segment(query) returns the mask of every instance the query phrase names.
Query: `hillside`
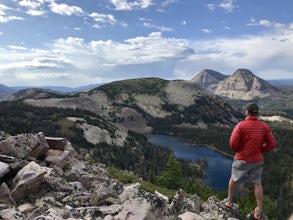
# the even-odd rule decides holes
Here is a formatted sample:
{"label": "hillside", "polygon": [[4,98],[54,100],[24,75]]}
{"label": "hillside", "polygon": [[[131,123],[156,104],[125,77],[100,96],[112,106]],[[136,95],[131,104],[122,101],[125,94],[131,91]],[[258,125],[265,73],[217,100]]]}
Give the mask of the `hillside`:
{"label": "hillside", "polygon": [[103,85],[87,92],[81,92],[71,96],[59,98],[26,99],[25,102],[32,105],[39,106],[70,108],[78,108],[94,112],[106,118],[122,131],[132,130],[144,133],[151,131],[154,124],[159,120],[168,126],[195,126],[193,127],[206,126],[209,124],[221,124],[225,125],[234,123],[242,116],[239,112],[216,95],[205,90],[191,82],[180,80],[171,80],[171,81],[155,78],[145,78],[143,79],[136,79],[119,81]]}

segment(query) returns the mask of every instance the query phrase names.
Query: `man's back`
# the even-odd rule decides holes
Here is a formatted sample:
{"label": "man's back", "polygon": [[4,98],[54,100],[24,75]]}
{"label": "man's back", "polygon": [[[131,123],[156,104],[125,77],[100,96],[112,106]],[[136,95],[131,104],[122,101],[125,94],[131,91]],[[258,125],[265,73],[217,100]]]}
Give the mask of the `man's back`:
{"label": "man's back", "polygon": [[230,145],[232,149],[236,152],[235,158],[239,160],[243,160],[247,162],[259,162],[263,160],[262,152],[270,150],[274,148],[275,144],[275,140],[271,132],[270,128],[267,124],[263,122],[258,120],[257,116],[247,116],[244,121],[237,124],[234,129],[230,138]]}

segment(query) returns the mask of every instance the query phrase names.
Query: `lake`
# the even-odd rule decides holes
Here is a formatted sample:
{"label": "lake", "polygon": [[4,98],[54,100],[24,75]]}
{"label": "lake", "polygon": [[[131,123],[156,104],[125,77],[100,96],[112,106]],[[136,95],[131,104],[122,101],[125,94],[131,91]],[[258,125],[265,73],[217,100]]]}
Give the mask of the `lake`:
{"label": "lake", "polygon": [[175,157],[184,159],[192,161],[205,160],[208,162],[208,166],[205,171],[207,175],[206,176],[205,183],[209,186],[216,190],[221,191],[227,191],[228,187],[228,183],[230,176],[232,162],[232,158],[226,156],[217,151],[208,148],[204,146],[196,146],[188,143],[184,141],[179,140],[175,137],[169,135],[157,134],[146,134],[148,141],[153,144],[163,147],[167,147],[174,151]]}

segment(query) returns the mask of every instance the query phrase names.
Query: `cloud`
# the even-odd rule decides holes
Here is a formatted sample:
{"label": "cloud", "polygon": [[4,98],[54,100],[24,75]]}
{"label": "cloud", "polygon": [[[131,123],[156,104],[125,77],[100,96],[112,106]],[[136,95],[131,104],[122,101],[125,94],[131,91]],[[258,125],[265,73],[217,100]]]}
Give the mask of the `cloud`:
{"label": "cloud", "polygon": [[205,28],[201,30],[203,32],[208,34],[212,33],[212,30]]}
{"label": "cloud", "polygon": [[207,4],[207,6],[210,10],[214,11],[219,8],[222,9],[223,9],[227,12],[233,12],[237,7],[238,9],[238,5],[236,5],[234,4],[234,0],[224,0],[218,4]]}
{"label": "cloud", "polygon": [[27,9],[26,13],[33,16],[41,16],[48,12],[47,11],[43,9],[48,7],[51,11],[52,12],[57,14],[70,16],[71,15],[81,15],[84,13],[82,9],[80,7],[76,6],[72,6],[62,3],[60,4],[56,3],[56,0],[20,0],[18,4],[23,7]]}
{"label": "cloud", "polygon": [[267,28],[283,28],[287,25],[281,23],[269,21],[269,20],[264,19],[257,21],[252,17],[250,20],[250,23],[247,24],[247,26],[263,26]]}
{"label": "cloud", "polygon": [[6,11],[12,10],[12,8],[5,6],[7,5],[1,4],[0,5],[0,23],[6,23],[10,21],[17,20],[25,20],[21,17],[17,16],[10,16],[6,14]]}
{"label": "cloud", "polygon": [[179,1],[177,0],[166,0],[161,3],[162,7],[165,7],[171,4],[177,3]]}
{"label": "cloud", "polygon": [[15,50],[25,50],[28,48],[22,47],[24,46],[12,45],[8,45],[9,48]]}
{"label": "cloud", "polygon": [[148,28],[153,28],[158,30],[162,32],[171,32],[172,30],[172,28],[167,27],[163,26],[159,26],[152,24],[148,22],[144,22],[143,25],[144,26]]}
{"label": "cloud", "polygon": [[54,2],[52,2],[49,6],[52,12],[63,15],[69,15],[67,16],[74,15],[79,15],[83,14],[83,12],[82,8],[75,6],[70,6],[66,4],[62,3],[63,4],[58,4]]}
{"label": "cloud", "polygon": [[111,0],[112,4],[114,5],[116,10],[125,10],[130,11],[136,9],[145,9],[149,7],[154,4],[153,1],[154,0],[138,0],[134,1],[124,0]]}
{"label": "cloud", "polygon": [[[293,55],[289,52],[293,50],[293,32],[285,29],[261,35],[242,36],[241,38],[221,38],[216,40],[194,41],[190,47],[192,47],[196,53],[178,61],[175,70],[177,77],[192,78],[195,71],[199,71],[205,68],[209,68],[227,74],[232,74],[237,68],[247,68],[254,72],[257,75],[265,79],[288,78],[292,75],[293,63],[290,61],[293,59]],[[284,39],[288,39],[285,42]]]}
{"label": "cloud", "polygon": [[117,23],[117,21],[114,16],[115,15],[107,14],[102,14],[94,12],[88,15],[90,16],[90,17],[94,19],[95,22],[100,23],[105,23],[110,24],[112,25]]}
{"label": "cloud", "polygon": [[32,1],[30,0],[20,0],[18,4],[23,7],[27,9],[26,14],[33,16],[42,16],[46,13],[47,13],[46,11],[42,9],[43,4],[44,6],[45,1],[39,0]]}
{"label": "cloud", "polygon": [[55,39],[46,50],[40,50],[14,45],[4,48],[0,48],[0,76],[5,84],[11,82],[30,85],[33,83],[37,85],[61,85],[78,86],[95,83],[103,83],[117,80],[153,76],[168,79],[190,79],[201,70],[207,68],[216,70],[225,74],[232,74],[237,68],[248,68],[258,76],[267,79],[292,77],[293,60],[293,30],[289,28],[284,28],[260,35],[251,35],[238,38],[221,38],[210,40],[191,40],[164,37],[161,32],[153,32],[148,35],[128,39],[122,42],[118,42],[111,40],[94,40],[87,42],[82,38],[72,37]]}

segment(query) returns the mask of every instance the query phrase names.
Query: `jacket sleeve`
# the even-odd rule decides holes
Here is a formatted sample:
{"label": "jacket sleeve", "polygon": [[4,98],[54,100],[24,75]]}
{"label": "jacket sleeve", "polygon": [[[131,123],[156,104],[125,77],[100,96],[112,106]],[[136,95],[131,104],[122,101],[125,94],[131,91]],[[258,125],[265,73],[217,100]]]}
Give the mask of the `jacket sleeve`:
{"label": "jacket sleeve", "polygon": [[268,152],[275,148],[276,144],[275,137],[273,135],[269,126],[267,126],[266,131],[266,137],[261,150],[263,152]]}
{"label": "jacket sleeve", "polygon": [[230,147],[233,151],[238,152],[240,145],[241,138],[240,131],[240,124],[237,124],[233,130],[230,138]]}

